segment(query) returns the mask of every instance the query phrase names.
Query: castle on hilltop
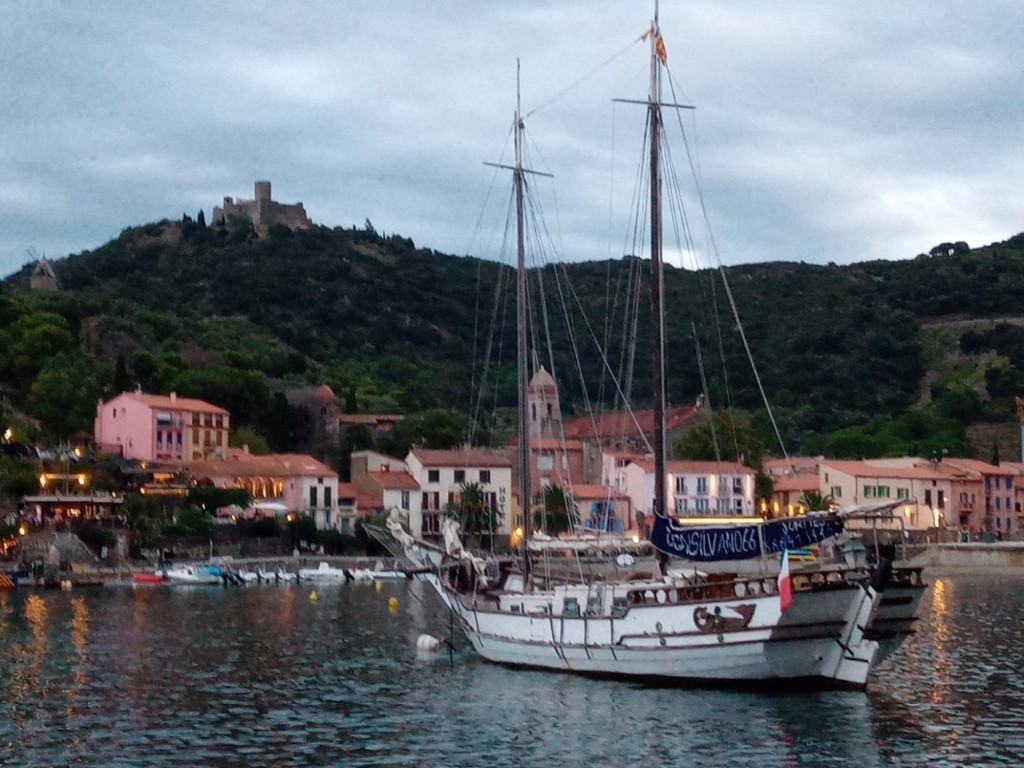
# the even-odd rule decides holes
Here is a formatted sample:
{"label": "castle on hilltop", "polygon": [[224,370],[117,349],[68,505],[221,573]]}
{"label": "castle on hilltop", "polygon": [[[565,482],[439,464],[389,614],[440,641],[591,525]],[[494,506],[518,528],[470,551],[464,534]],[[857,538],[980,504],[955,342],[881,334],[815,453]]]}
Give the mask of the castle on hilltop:
{"label": "castle on hilltop", "polygon": [[271,183],[267,181],[255,181],[255,199],[251,200],[236,199],[224,196],[223,205],[214,207],[212,219],[215,224],[229,216],[237,216],[247,218],[252,222],[258,233],[265,234],[273,225],[281,225],[294,229],[310,229],[313,225],[305,211],[302,203],[286,204],[276,202],[271,199]]}

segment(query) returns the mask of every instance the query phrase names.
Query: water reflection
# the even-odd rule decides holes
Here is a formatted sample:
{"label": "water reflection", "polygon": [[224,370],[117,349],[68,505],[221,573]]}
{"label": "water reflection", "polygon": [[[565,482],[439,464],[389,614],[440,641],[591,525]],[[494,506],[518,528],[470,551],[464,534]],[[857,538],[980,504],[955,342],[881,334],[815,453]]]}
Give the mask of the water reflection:
{"label": "water reflection", "polygon": [[[318,601],[309,600],[309,587],[269,586],[245,588],[122,589],[0,594],[0,629],[7,651],[0,665],[0,765],[417,766],[635,765],[641,761],[684,765],[777,766],[1017,765],[1024,754],[1024,685],[1017,674],[1024,652],[1015,640],[1024,620],[1023,578],[959,577],[936,579],[924,604],[921,631],[882,667],[867,694],[826,692],[765,695],[649,687],[506,669],[481,662],[456,634],[456,651],[417,656],[415,639],[422,633],[449,636],[449,617],[428,589],[419,584],[343,585],[318,589]],[[400,601],[397,611],[388,610],[389,596]]]}

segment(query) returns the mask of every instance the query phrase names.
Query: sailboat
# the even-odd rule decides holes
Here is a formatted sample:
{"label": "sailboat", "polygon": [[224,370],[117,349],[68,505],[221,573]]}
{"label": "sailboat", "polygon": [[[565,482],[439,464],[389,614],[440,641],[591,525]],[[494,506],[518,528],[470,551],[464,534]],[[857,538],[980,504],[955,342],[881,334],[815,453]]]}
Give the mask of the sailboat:
{"label": "sailboat", "polygon": [[[863,568],[830,570],[814,578],[790,574],[785,552],[832,537],[844,530],[841,515],[819,514],[758,524],[698,528],[680,525],[666,509],[665,356],[662,276],[660,139],[662,122],[661,73],[667,58],[656,14],[644,38],[650,43],[651,79],[646,105],[649,129],[651,290],[655,427],[654,524],[650,540],[662,555],[660,571],[616,580],[598,577],[574,581],[546,579],[531,570],[529,514],[523,514],[524,541],[520,566],[498,568],[463,547],[456,522],[447,519],[442,526],[443,548],[413,540],[394,519],[389,529],[418,570],[416,577],[431,583],[476,651],[484,660],[514,667],[550,670],[605,677],[719,685],[758,685],[782,680],[831,687],[863,689],[880,654],[880,634],[871,635],[881,604],[882,586]],[[531,461],[526,409],[528,373],[523,205],[526,170],[523,166],[523,122],[517,98],[515,121],[515,165],[511,169],[516,206],[518,291],[519,497],[522,508],[529,509]],[[761,557],[779,552],[782,565],[778,576],[703,573],[693,567],[671,568],[668,557],[674,555],[691,562]],[[903,630],[909,620],[905,601],[885,618]]]}

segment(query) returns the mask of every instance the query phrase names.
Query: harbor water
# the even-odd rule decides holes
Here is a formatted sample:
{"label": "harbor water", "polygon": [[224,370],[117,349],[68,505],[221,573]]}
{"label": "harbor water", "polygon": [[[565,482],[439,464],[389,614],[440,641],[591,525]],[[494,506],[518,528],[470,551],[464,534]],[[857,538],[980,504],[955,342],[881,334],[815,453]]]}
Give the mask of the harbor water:
{"label": "harbor water", "polygon": [[415,648],[418,635],[450,636],[448,616],[425,584],[400,582],[319,586],[299,585],[253,585],[246,587],[112,587],[64,591],[19,589],[0,593],[0,766],[489,766],[901,766],[1016,766],[1024,762],[1024,573],[934,575],[921,607],[919,632],[878,670],[866,693],[790,691],[782,682],[775,693],[749,693],[648,686],[502,668],[481,662],[458,634],[452,650],[424,654]]}

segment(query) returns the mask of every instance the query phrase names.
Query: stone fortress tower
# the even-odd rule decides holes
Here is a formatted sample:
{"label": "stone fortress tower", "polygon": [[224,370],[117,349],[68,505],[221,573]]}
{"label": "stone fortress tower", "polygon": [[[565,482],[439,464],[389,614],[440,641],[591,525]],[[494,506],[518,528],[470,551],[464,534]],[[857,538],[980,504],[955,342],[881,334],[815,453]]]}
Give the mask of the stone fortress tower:
{"label": "stone fortress tower", "polygon": [[255,181],[255,198],[251,200],[235,199],[231,197],[224,197],[223,206],[214,206],[212,219],[215,224],[229,216],[237,216],[247,218],[251,221],[259,234],[265,235],[271,226],[281,225],[294,229],[310,229],[313,225],[305,211],[302,203],[286,204],[273,201],[271,197],[271,181]]}

